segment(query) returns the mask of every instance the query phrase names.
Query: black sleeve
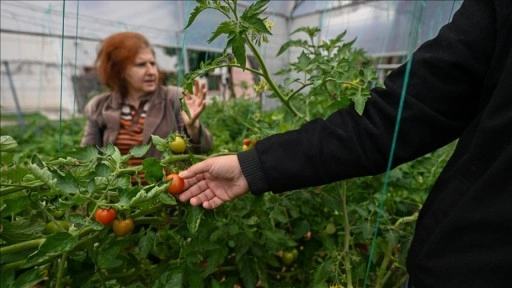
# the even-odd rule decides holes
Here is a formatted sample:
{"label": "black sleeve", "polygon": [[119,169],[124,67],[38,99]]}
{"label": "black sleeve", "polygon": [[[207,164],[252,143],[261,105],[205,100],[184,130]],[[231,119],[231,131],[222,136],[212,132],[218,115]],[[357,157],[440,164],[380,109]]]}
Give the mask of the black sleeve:
{"label": "black sleeve", "polygon": [[[238,157],[244,174],[248,180],[251,192],[257,194],[268,191],[279,192],[323,184],[345,179],[382,173],[387,167],[406,70],[406,63],[387,76],[385,87],[373,89],[363,115],[359,116],[352,107],[337,111],[325,119],[316,119],[307,123],[297,130],[271,136],[257,142],[254,152],[241,152]],[[399,129],[393,162],[393,166],[412,160],[445,145],[458,138],[465,129],[477,115],[480,93],[495,47],[495,13],[492,1],[465,1],[454,16],[453,21],[443,27],[435,38],[424,43],[413,55],[403,110],[399,124]]]}

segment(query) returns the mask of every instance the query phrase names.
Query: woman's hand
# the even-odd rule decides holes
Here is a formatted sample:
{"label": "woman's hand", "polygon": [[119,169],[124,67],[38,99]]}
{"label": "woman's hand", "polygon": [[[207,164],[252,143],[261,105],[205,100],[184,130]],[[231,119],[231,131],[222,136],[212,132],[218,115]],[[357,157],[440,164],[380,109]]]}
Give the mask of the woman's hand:
{"label": "woman's hand", "polygon": [[181,193],[178,197],[182,202],[190,201],[190,204],[194,206],[202,205],[205,209],[213,209],[228,201],[247,193],[249,189],[247,181],[242,172],[238,159],[236,155],[229,155],[210,158],[195,164],[179,174],[185,181],[185,191]]}
{"label": "woman's hand", "polygon": [[201,85],[197,79],[194,84],[194,95],[191,95],[187,90],[184,99],[190,113],[190,119],[185,111],[182,111],[182,116],[184,120],[184,124],[188,132],[189,136],[193,139],[197,139],[199,135],[199,131],[200,127],[198,119],[200,115],[204,110],[206,106],[206,97],[207,91],[205,82]]}

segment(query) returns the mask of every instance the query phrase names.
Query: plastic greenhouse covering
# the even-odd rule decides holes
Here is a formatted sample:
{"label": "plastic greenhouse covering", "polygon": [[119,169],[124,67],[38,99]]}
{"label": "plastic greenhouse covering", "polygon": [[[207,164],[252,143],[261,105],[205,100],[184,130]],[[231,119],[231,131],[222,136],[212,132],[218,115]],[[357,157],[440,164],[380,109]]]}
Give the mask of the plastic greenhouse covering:
{"label": "plastic greenhouse covering", "polygon": [[[136,31],[144,34],[155,45],[158,64],[164,71],[173,72],[180,70],[188,71],[198,63],[190,63],[190,57],[179,57],[194,51],[201,51],[207,55],[222,51],[226,43],[226,38],[219,38],[211,43],[207,42],[213,31],[223,20],[223,16],[214,11],[204,11],[189,29],[184,29],[190,14],[196,5],[195,1],[1,1],[1,113],[18,113],[32,111],[70,115],[81,112],[78,106],[84,106],[76,97],[84,97],[76,94],[73,79],[81,76],[93,68],[96,51],[101,40],[110,34],[121,31]],[[356,0],[352,1],[270,1],[265,14],[273,24],[271,40],[259,47],[265,60],[269,59],[269,69],[276,72],[298,54],[290,53],[275,57],[280,46],[291,37],[301,37],[289,34],[296,29],[305,26],[318,26],[321,30],[318,41],[327,40],[346,30],[346,39],[356,39],[355,46],[363,49],[378,60],[377,68],[381,77],[389,70],[404,61],[408,51],[436,35],[442,25],[449,22],[454,12],[459,8],[461,1],[369,1]],[[248,7],[253,1],[237,1],[240,9]],[[183,53],[166,54],[168,48],[182,49]]]}

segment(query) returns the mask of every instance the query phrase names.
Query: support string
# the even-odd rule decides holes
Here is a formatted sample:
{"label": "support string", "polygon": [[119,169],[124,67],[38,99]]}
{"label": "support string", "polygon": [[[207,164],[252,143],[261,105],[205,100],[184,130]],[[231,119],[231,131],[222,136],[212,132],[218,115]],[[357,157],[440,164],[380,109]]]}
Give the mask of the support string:
{"label": "support string", "polygon": [[409,44],[408,61],[406,65],[405,76],[400,98],[392,141],[384,182],[381,192],[381,196],[376,223],[372,240],[365,276],[363,287],[367,287],[368,278],[374,252],[375,252],[376,240],[378,233],[385,200],[387,194],[387,190],[389,182],[390,173],[393,161],[400,124],[403,111],[403,106],[407,89],[412,63],[412,55],[417,42],[419,27],[421,21],[422,11],[425,4],[423,0],[416,2],[416,13],[414,16],[415,22],[413,27],[411,40]]}

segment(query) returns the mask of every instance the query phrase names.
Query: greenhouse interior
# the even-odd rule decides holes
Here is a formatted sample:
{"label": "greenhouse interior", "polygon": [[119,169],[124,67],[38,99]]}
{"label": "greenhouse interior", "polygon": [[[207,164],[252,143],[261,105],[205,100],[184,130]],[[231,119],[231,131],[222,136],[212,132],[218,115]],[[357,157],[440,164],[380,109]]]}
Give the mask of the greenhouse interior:
{"label": "greenhouse interior", "polygon": [[[1,100],[0,271],[0,287],[310,287],[315,288],[376,287],[482,287],[470,275],[480,273],[449,261],[479,261],[481,256],[452,258],[428,238],[418,223],[424,217],[445,217],[449,214],[430,215],[423,210],[438,208],[436,198],[441,192],[428,197],[456,150],[459,137],[447,133],[460,129],[456,111],[451,119],[417,107],[423,98],[437,86],[455,93],[457,87],[435,82],[465,65],[453,39],[471,41],[454,19],[470,22],[468,15],[491,13],[486,10],[464,12],[463,0],[417,1],[353,0],[307,1],[303,0],[91,1],[1,1]],[[506,287],[511,275],[499,274],[503,267],[491,262],[488,275],[494,275],[491,287]],[[483,28],[474,35],[497,35],[511,30],[511,21],[495,21],[504,28],[485,34]],[[221,175],[221,164],[234,163],[232,174]],[[461,243],[458,256],[470,241],[465,238],[448,243]],[[423,254],[422,246],[433,251],[431,259]],[[430,131],[422,121],[437,121]],[[428,57],[446,61],[436,66]],[[510,256],[499,263],[512,264]],[[502,11],[512,11],[504,2]],[[441,200],[454,204],[457,198]]]}

